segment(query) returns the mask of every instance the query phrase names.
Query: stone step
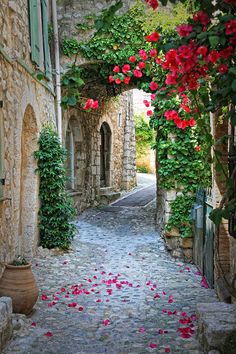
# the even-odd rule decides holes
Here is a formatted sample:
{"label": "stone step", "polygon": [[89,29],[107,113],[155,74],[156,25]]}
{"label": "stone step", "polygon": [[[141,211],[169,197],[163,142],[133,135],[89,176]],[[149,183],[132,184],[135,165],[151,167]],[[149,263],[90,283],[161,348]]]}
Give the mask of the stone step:
{"label": "stone step", "polygon": [[12,302],[11,298],[5,297],[0,297],[0,352],[2,351],[4,347],[7,342],[12,336],[13,331],[12,316]]}
{"label": "stone step", "polygon": [[104,194],[100,194],[100,204],[107,205],[113,202],[119,198],[120,198],[121,194],[120,192],[111,192]]}
{"label": "stone step", "polygon": [[100,190],[100,195],[107,195],[111,193],[113,193],[113,188],[111,187],[101,187]]}
{"label": "stone step", "polygon": [[228,304],[221,302],[215,302],[213,303],[201,303],[197,304],[198,330],[198,336],[199,340],[203,347],[205,353],[213,353],[219,351],[220,354],[236,354],[236,304]]}

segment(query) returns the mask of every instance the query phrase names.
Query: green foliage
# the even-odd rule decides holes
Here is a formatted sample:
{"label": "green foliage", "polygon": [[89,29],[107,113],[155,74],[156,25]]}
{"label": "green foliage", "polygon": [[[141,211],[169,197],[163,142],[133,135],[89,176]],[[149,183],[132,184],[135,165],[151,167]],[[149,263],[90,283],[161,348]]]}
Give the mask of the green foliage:
{"label": "green foliage", "polygon": [[182,238],[191,237],[192,235],[192,221],[190,215],[191,208],[195,199],[195,195],[190,195],[185,192],[182,194],[177,196],[175,200],[176,201],[174,201],[170,203],[171,209],[171,214],[170,218],[166,227],[166,230],[169,231],[174,227],[178,228],[180,232],[180,234]]}
{"label": "green foliage", "polygon": [[143,166],[139,166],[136,168],[137,172],[144,173],[148,173],[149,172],[147,167]]}
{"label": "green foliage", "polygon": [[136,146],[136,154],[137,158],[139,158],[145,155],[148,149],[154,141],[154,134],[153,129],[150,128],[149,124],[145,121],[144,116],[145,115],[139,115],[134,117],[135,119],[135,126]]}
{"label": "green foliage", "polygon": [[63,48],[62,46],[63,54],[66,56],[70,57],[77,54],[79,49],[79,44],[77,40],[78,39],[72,38],[67,38],[63,40]]}
{"label": "green foliage", "polygon": [[59,247],[63,249],[68,249],[73,238],[75,227],[70,223],[75,213],[75,211],[65,191],[66,174],[64,165],[66,154],[66,150],[61,147],[59,139],[56,133],[52,127],[47,125],[42,128],[38,143],[39,145],[39,150],[34,153],[34,157],[37,159],[38,163],[37,171],[40,178],[40,185],[39,192],[40,202],[39,219],[40,241],[41,245],[46,248],[50,248]]}

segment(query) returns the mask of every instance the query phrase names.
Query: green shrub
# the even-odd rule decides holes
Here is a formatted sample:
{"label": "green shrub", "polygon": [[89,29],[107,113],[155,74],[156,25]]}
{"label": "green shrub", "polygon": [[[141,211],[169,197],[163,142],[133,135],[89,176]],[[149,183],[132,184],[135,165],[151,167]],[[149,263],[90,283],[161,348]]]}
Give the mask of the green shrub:
{"label": "green shrub", "polygon": [[51,126],[48,125],[43,127],[38,142],[39,146],[39,150],[34,153],[34,157],[38,160],[38,166],[37,171],[40,177],[40,183],[39,194],[40,200],[39,219],[40,243],[42,247],[49,248],[59,247],[63,249],[68,249],[72,241],[75,230],[75,226],[71,222],[75,212],[65,190],[66,176],[64,164],[66,155],[66,150],[62,148],[57,134]]}

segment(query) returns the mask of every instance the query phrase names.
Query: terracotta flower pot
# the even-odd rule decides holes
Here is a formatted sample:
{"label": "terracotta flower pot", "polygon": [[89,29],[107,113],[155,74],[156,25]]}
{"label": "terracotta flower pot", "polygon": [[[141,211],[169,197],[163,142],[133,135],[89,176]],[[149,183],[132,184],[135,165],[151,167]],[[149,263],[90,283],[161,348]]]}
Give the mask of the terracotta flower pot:
{"label": "terracotta flower pot", "polygon": [[7,296],[12,298],[13,308],[13,312],[18,313],[26,314],[27,315],[32,311],[33,307],[37,300],[39,291],[31,268],[31,264],[24,265],[20,266],[8,265],[8,263],[5,267],[2,278],[0,280],[0,296]]}

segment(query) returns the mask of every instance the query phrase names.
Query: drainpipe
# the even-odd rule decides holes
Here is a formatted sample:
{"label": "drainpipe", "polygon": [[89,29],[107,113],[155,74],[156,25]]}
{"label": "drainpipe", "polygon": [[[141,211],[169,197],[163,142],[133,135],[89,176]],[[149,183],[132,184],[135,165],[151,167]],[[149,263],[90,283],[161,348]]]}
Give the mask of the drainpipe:
{"label": "drainpipe", "polygon": [[54,37],[53,35],[54,40],[54,44],[55,62],[55,76],[56,88],[55,86],[56,94],[56,107],[57,125],[57,129],[59,138],[62,143],[62,118],[61,97],[61,87],[60,66],[59,45],[58,27],[57,16],[57,9],[56,0],[51,0],[52,8],[53,29]]}

